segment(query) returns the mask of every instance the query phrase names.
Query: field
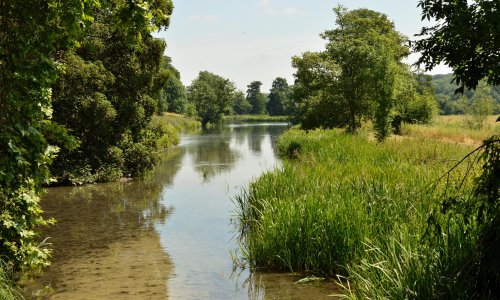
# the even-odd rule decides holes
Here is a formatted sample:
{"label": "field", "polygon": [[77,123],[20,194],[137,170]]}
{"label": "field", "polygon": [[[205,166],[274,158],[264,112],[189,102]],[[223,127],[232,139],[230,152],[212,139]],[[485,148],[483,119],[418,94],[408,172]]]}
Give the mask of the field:
{"label": "field", "polygon": [[463,264],[473,253],[479,230],[473,217],[454,213],[453,206],[467,202],[472,193],[472,180],[480,173],[474,155],[447,174],[461,159],[493,132],[500,132],[492,119],[482,132],[460,130],[460,117],[440,117],[433,126],[410,125],[404,127],[405,136],[392,137],[383,143],[376,143],[368,134],[348,135],[338,130],[319,130],[307,132],[292,128],[278,140],[278,152],[284,158],[283,167],[263,175],[251,184],[235,201],[239,205],[237,225],[241,235],[240,263],[253,269],[283,270],[325,275],[331,278],[339,277],[343,295],[350,298],[385,298],[398,299],[467,298],[473,288],[460,278]]}
{"label": "field", "polygon": [[495,122],[499,116],[489,116],[486,120],[482,130],[477,130],[471,129],[466,126],[466,116],[438,116],[432,124],[428,125],[408,124],[404,124],[402,128],[403,135],[422,138],[431,138],[460,143],[479,145],[485,139],[495,134],[500,134],[500,122]]}

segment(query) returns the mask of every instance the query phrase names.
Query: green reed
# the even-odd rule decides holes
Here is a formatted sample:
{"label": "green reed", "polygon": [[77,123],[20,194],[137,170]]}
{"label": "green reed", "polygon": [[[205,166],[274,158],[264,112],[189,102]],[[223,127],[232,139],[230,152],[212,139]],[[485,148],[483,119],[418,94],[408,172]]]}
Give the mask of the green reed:
{"label": "green reed", "polygon": [[[236,198],[239,229],[241,233],[241,258],[251,269],[268,269],[318,273],[333,277],[337,275],[348,276],[355,286],[354,290],[344,290],[347,296],[363,298],[419,298],[424,295],[439,295],[436,291],[453,287],[452,280],[445,276],[463,257],[473,242],[470,233],[465,236],[461,220],[452,220],[442,227],[450,231],[445,235],[429,234],[428,217],[440,207],[443,196],[455,186],[461,184],[466,172],[475,173],[476,169],[467,170],[465,163],[440,181],[435,181],[474,147],[429,139],[417,139],[413,138],[391,139],[383,143],[376,143],[363,136],[346,135],[336,130],[320,130],[307,132],[291,129],[278,140],[277,148],[284,161],[282,167],[265,174],[250,184],[249,188]],[[469,191],[472,181],[470,176],[463,181],[462,192]],[[464,252],[455,253],[458,248]]]}

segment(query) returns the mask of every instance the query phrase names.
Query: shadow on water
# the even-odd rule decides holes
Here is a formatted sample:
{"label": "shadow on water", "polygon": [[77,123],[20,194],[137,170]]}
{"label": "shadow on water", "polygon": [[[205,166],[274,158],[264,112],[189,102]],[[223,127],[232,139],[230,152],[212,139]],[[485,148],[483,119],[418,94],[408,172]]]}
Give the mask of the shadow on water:
{"label": "shadow on water", "polygon": [[302,276],[271,273],[251,273],[244,269],[236,278],[232,275],[233,263],[229,251],[238,247],[230,220],[234,211],[233,197],[256,176],[279,165],[273,145],[278,135],[286,129],[286,124],[230,124],[218,129],[197,134],[183,135],[179,146],[168,151],[149,179],[126,182],[91,185],[79,187],[63,187],[51,188],[41,201],[47,217],[58,219],[57,224],[47,229],[44,236],[49,236],[54,248],[53,263],[44,273],[25,288],[26,298],[77,299],[306,299],[326,297],[333,289],[333,283],[294,285]]}

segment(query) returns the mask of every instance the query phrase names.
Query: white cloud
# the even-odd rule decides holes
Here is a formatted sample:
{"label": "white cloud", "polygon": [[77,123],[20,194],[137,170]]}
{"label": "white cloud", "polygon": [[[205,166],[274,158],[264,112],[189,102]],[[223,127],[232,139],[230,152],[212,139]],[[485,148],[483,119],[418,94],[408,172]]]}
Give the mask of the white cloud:
{"label": "white cloud", "polygon": [[190,22],[197,23],[215,23],[219,21],[220,19],[220,17],[216,15],[193,15],[188,18]]}
{"label": "white cloud", "polygon": [[262,8],[269,7],[270,5],[270,0],[259,0],[259,2],[258,6]]}

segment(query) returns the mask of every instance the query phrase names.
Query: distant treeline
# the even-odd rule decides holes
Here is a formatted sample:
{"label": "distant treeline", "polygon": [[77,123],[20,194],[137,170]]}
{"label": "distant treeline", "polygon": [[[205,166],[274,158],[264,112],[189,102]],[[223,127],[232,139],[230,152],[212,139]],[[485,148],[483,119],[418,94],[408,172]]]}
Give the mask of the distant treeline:
{"label": "distant treeline", "polygon": [[[432,76],[432,83],[440,113],[444,115],[457,114],[465,114],[464,107],[466,104],[465,100],[471,100],[475,95],[477,90],[466,90],[464,94],[454,93],[458,87],[458,84],[452,82],[453,78],[453,74],[441,74]],[[489,92],[494,102],[494,114],[500,114],[500,86],[493,86]]]}

